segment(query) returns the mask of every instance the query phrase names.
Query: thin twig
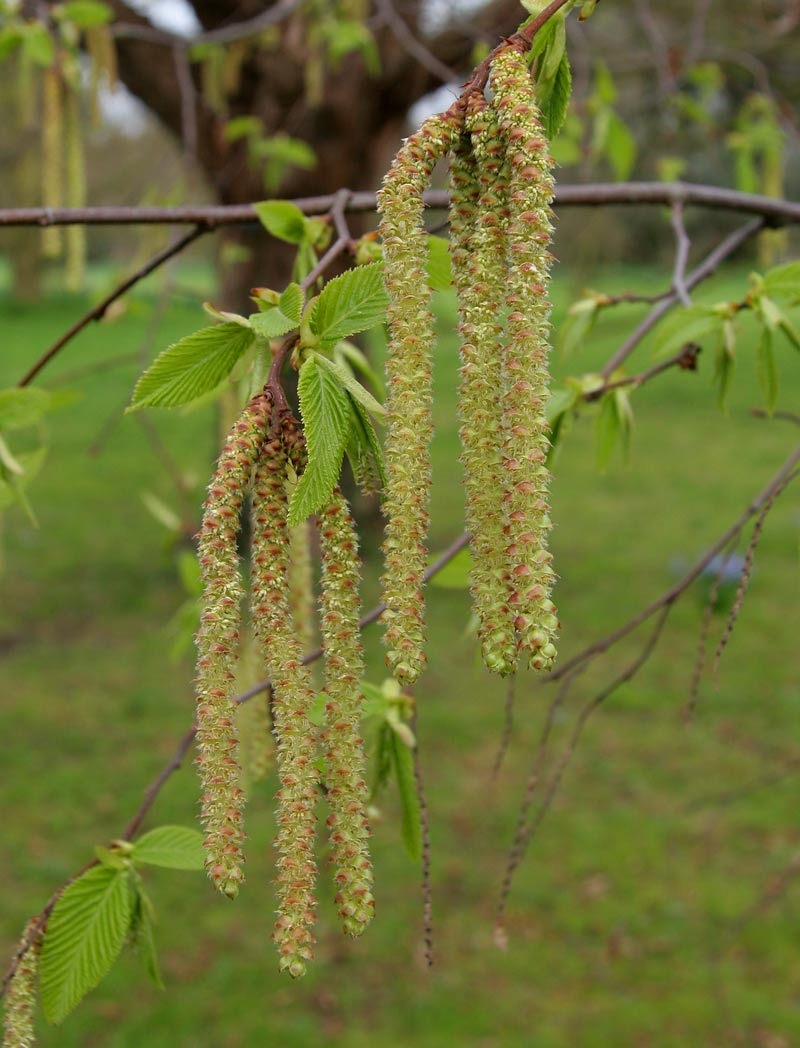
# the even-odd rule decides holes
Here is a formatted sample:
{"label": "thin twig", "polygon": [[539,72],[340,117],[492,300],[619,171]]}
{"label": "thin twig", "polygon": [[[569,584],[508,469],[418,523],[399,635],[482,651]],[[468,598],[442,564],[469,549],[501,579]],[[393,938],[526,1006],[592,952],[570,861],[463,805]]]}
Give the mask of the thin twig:
{"label": "thin twig", "polygon": [[672,283],[673,289],[678,299],[684,307],[690,307],[692,303],[685,281],[686,268],[688,261],[691,243],[686,230],[683,217],[684,205],[682,201],[677,201],[672,205],[671,214],[671,223],[675,235],[676,247]]}
{"label": "thin twig", "polygon": [[756,549],[760,540],[766,518],[778,497],[798,475],[798,470],[785,478],[782,484],[774,489],[770,497],[765,502],[756,520],[751,537],[746,550],[740,580],[731,610],[721,637],[715,651],[712,675],[716,677],[721,659],[739,616],[752,573],[753,563]]}
{"label": "thin twig", "polygon": [[376,5],[379,15],[401,46],[422,68],[426,69],[445,84],[451,84],[458,80],[457,74],[445,64],[434,54],[414,35],[393,4],[392,0],[376,0]]}
{"label": "thin twig", "polygon": [[420,762],[418,728],[416,703],[412,707],[411,728],[414,734],[415,743],[412,752],[413,765],[416,793],[420,816],[422,877],[424,954],[427,968],[431,969],[434,963],[433,948],[433,908],[431,866],[432,851],[430,837],[430,822]]}
{"label": "thin twig", "polygon": [[491,781],[494,782],[498,776],[511,741],[514,725],[515,693],[517,680],[516,675],[512,673],[507,682],[504,706],[504,716],[502,733],[497,750],[491,773]]}
{"label": "thin twig", "polygon": [[706,650],[711,623],[719,594],[720,587],[727,567],[734,550],[733,544],[721,557],[719,567],[707,599],[699,635],[694,668],[690,684],[688,698],[683,710],[683,720],[687,723],[692,719],[697,705],[700,683],[705,666]]}
{"label": "thin twig", "polygon": [[588,402],[596,401],[608,392],[618,388],[632,386],[639,388],[654,377],[674,367],[689,371],[697,371],[697,360],[702,348],[695,343],[690,342],[683,346],[680,351],[673,356],[636,375],[628,376],[608,382],[597,388],[583,393],[583,399]]}
{"label": "thin twig", "polygon": [[795,470],[800,459],[800,445],[789,456],[774,476],[723,535],[701,556],[684,577],[648,606],[620,627],[574,656],[544,679],[544,683],[551,683],[561,679],[582,663],[592,660],[609,649],[664,607],[672,605],[695,580],[712,560],[736,538],[749,520],[759,512],[764,504]]}
{"label": "thin twig", "polygon": [[[621,183],[562,184],[556,187],[554,201],[555,207],[598,206],[671,205],[677,201],[686,205],[758,215],[767,223],[775,227],[800,223],[800,203],[708,185],[676,182],[629,182]],[[255,206],[249,203],[226,205],[139,206],[116,206],[73,208],[51,208],[37,207],[0,209],[0,226],[27,226],[48,227],[54,225],[202,224],[210,229],[259,222]],[[328,214],[335,202],[335,194],[292,199],[292,203],[307,216]],[[374,211],[376,207],[376,192],[360,191],[352,194],[347,206],[348,214]],[[449,205],[449,192],[442,190],[428,190],[423,197],[426,207],[445,211]]]}
{"label": "thin twig", "polygon": [[529,815],[537,788],[542,778],[550,738],[557,714],[567,697],[575,681],[589,667],[587,663],[576,667],[570,674],[565,676],[555,697],[550,703],[520,806],[513,840],[506,865],[498,899],[494,931],[494,941],[499,948],[504,949],[507,944],[507,935],[504,922],[505,910],[511,890],[514,875],[524,856],[526,827]]}
{"label": "thin twig", "polygon": [[92,322],[102,319],[110,305],[122,296],[136,284],[153,272],[166,262],[180,253],[190,244],[208,231],[204,225],[198,224],[195,228],[181,237],[171,245],[157,254],[115,288],[99,303],[85,314],[68,329],[39,359],[28,371],[18,383],[19,387],[28,386],[51,360],[79,333]]}
{"label": "thin twig", "polygon": [[[567,745],[550,781],[549,787],[530,825],[525,825],[533,791],[529,785],[523,804],[516,838],[510,854],[497,911],[497,927],[503,928],[504,914],[513,881],[514,873],[522,861],[537,830],[550,808],[559,788],[564,775],[576,751],[580,737],[589,718],[599,707],[625,683],[636,675],[655,649],[671,609],[671,604],[661,607],[661,612],[649,637],[641,651],[623,672],[584,706],[578,717]],[[559,691],[563,693],[585,666],[578,666],[564,681]],[[538,774],[532,777],[534,787],[538,779]]]}
{"label": "thin twig", "polygon": [[[714,272],[723,261],[729,257],[748,240],[759,232],[764,226],[764,217],[751,220],[732,233],[707,255],[703,262],[695,268],[685,281],[687,291],[692,289]],[[601,372],[606,377],[612,374],[630,355],[649,332],[658,322],[679,300],[678,294],[674,291],[662,299],[640,323],[606,363]]]}

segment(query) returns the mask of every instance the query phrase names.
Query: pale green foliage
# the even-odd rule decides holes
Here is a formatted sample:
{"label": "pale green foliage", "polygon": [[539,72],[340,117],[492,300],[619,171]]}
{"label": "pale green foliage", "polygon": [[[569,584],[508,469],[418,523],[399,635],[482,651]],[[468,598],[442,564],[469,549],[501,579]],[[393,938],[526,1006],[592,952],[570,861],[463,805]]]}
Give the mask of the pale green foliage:
{"label": "pale green foliage", "polygon": [[316,300],[310,314],[310,328],[317,337],[322,348],[330,348],[338,342],[355,334],[369,329],[384,320],[388,299],[383,286],[382,270],[379,265],[374,264],[350,270],[328,282]]}

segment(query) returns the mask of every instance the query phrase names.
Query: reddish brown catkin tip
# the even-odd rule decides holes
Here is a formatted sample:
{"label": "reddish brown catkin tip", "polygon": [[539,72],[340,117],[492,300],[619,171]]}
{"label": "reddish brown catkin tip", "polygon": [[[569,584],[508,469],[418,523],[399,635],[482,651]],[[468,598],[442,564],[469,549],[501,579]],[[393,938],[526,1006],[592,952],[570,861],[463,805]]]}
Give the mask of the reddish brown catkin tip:
{"label": "reddish brown catkin tip", "polygon": [[[502,303],[507,287],[508,199],[508,170],[505,161],[505,146],[495,113],[480,99],[466,115],[470,136],[452,160],[451,252],[458,298],[461,365],[459,395],[460,435],[466,494],[466,515],[472,556],[471,589],[484,662],[488,669],[505,675],[514,671],[517,659],[517,643],[511,606],[510,566],[505,551],[505,505],[498,495],[506,485],[503,458],[504,433],[502,404],[504,384],[502,349],[504,334]],[[463,215],[472,215],[466,224]]]}
{"label": "reddish brown catkin tip", "polygon": [[503,405],[506,436],[504,452],[507,555],[510,565],[513,589],[510,598],[519,648],[534,669],[550,669],[556,656],[555,644],[559,623],[551,595],[555,579],[548,547],[550,474],[546,462],[549,443],[545,407],[549,394],[549,306],[551,215],[550,206],[554,192],[549,144],[543,130],[527,63],[517,50],[510,48],[498,54],[491,69],[494,104],[506,142],[509,168],[509,237],[506,305],[509,309],[505,358],[506,386]]}
{"label": "reddish brown catkin tip", "polygon": [[327,797],[331,810],[328,822],[337,903],[344,931],[353,936],[359,936],[374,915],[373,874],[368,844],[369,828],[366,812],[368,793],[363,741],[359,732],[362,696],[361,681],[364,671],[363,651],[358,623],[360,614],[359,585],[359,567],[356,531],[348,505],[340,490],[336,487],[330,504],[320,515],[318,521],[322,559],[321,622],[325,663],[326,727],[323,739],[326,768]]}
{"label": "reddish brown catkin tip", "polygon": [[35,1043],[34,1017],[36,1006],[36,982],[41,939],[37,937],[32,943],[30,939],[37,921],[35,917],[28,923],[18,946],[20,950],[27,944],[27,948],[18,961],[16,969],[7,986],[4,1003],[3,1032],[3,1048],[32,1048]]}
{"label": "reddish brown catkin tip", "polygon": [[277,918],[273,933],[280,957],[279,967],[297,978],[305,973],[307,962],[313,958],[316,866],[315,856],[316,814],[319,781],[316,732],[308,716],[315,698],[310,670],[302,664],[302,652],[295,631],[288,597],[289,547],[287,476],[289,456],[285,436],[270,439],[256,473],[253,492],[252,554],[252,613],[255,633],[261,645],[266,672],[273,684],[273,711],[280,785],[278,796]]}
{"label": "reddish brown catkin tip", "polygon": [[202,780],[201,823],[205,833],[206,867],[217,889],[234,899],[243,880],[243,794],[240,782],[241,773],[236,753],[235,707],[232,701],[235,671],[239,655],[239,635],[244,587],[240,571],[237,540],[244,496],[250,484],[254,465],[264,443],[270,417],[270,402],[261,394],[249,403],[228,436],[209,488],[197,547],[203,585],[201,623],[197,638],[197,762]]}
{"label": "reddish brown catkin tip", "polygon": [[426,544],[430,482],[429,446],[433,428],[431,413],[431,354],[434,336],[427,271],[427,238],[423,225],[423,194],[437,161],[446,154],[461,129],[456,117],[441,116],[431,118],[403,144],[386,176],[378,198],[384,254],[384,281],[390,301],[387,315],[390,332],[387,362],[388,387],[386,403],[388,431],[386,446],[387,479],[384,508],[387,519],[384,546],[383,599],[388,610],[384,613],[386,662],[400,683],[412,684],[425,667],[423,578],[427,559]]}

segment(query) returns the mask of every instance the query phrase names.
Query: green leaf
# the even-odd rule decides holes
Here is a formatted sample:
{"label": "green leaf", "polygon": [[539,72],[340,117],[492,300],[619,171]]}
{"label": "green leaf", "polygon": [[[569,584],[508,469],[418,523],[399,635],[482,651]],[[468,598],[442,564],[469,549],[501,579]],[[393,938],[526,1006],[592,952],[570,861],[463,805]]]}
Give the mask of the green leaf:
{"label": "green leaf", "polygon": [[795,300],[800,300],[800,262],[792,262],[774,268],[765,273],[763,279],[763,290],[771,296],[787,296]]}
{"label": "green leaf", "polygon": [[307,238],[307,220],[302,211],[295,205],[287,201],[271,201],[255,203],[255,210],[262,225],[275,237],[284,241],[295,244],[300,244]]}
{"label": "green leaf", "polygon": [[773,343],[773,332],[766,324],[762,329],[761,336],[757,345],[757,369],[759,382],[765,402],[766,409],[770,415],[774,412],[778,395],[778,376]]}
{"label": "green leaf", "polygon": [[41,420],[51,409],[53,405],[53,397],[49,392],[34,388],[11,388],[0,391],[0,432],[24,428],[38,424]]}
{"label": "green leaf", "polygon": [[420,861],[422,854],[422,828],[420,807],[417,792],[412,750],[402,740],[393,729],[389,741],[392,762],[399,790],[402,813],[401,833],[407,852],[413,861]]}
{"label": "green leaf", "polygon": [[613,397],[607,395],[602,398],[599,412],[595,422],[596,452],[597,471],[603,473],[608,467],[614,447],[620,435],[620,422]]}
{"label": "green leaf", "polygon": [[252,329],[233,322],[228,322],[193,333],[162,352],[140,378],[135,388],[129,411],[148,406],[171,407],[186,404],[216,389],[227,377],[239,359],[253,343],[255,335]]}
{"label": "green leaf", "polygon": [[351,435],[347,446],[347,453],[357,482],[362,489],[369,492],[378,491],[387,484],[387,478],[383,451],[370,417],[365,408],[356,400],[351,397],[351,406],[353,410]]}
{"label": "green leaf", "polygon": [[154,932],[155,918],[154,907],[146,893],[140,876],[130,868],[128,872],[134,896],[133,910],[129,935],[132,944],[140,956],[150,981],[160,990],[165,990],[159,966]]}
{"label": "green leaf", "polygon": [[97,865],[66,887],[57,901],[48,921],[41,957],[40,978],[40,993],[45,1016],[50,1023],[58,1024],[71,1012],[83,997],[103,979],[120,953],[130,926],[133,900],[127,872]]}
{"label": "green leaf", "polygon": [[606,127],[604,146],[605,154],[613,170],[618,181],[625,181],[630,175],[635,163],[637,150],[635,138],[629,128],[616,112],[610,111]]}
{"label": "green leaf", "polygon": [[259,338],[270,340],[278,338],[298,327],[298,321],[286,316],[280,308],[276,307],[250,316],[250,322],[252,329]]}
{"label": "green leaf", "polygon": [[15,457],[16,462],[22,468],[23,473],[19,475],[6,472],[0,465],[0,512],[17,502],[26,514],[32,526],[38,527],[36,518],[26,492],[27,487],[40,471],[46,457],[47,448],[41,447],[33,451],[18,453]]}
{"label": "green leaf", "polygon": [[348,367],[340,362],[333,360],[317,352],[313,352],[313,356],[319,366],[325,368],[340,381],[354,399],[360,403],[367,411],[382,418],[386,413],[386,409],[354,376]]}
{"label": "green leaf", "polygon": [[46,27],[41,22],[28,22],[25,27],[24,35],[22,39],[22,46],[26,56],[35,64],[48,69],[54,64],[56,54],[55,43],[52,36]]}
{"label": "green leaf", "polygon": [[537,89],[537,99],[542,113],[543,125],[547,137],[551,141],[557,136],[566,118],[572,91],[572,79],[569,61],[566,51],[564,51],[555,74],[552,79],[543,82]]}
{"label": "green leaf", "polygon": [[345,448],[349,440],[352,424],[352,401],[338,378],[327,369],[319,367],[314,356],[307,358],[299,370],[298,392],[308,451],[308,463],[293,492],[289,510],[289,525],[294,526],[321,509],[327,504],[339,477]]}
{"label": "green leaf", "polygon": [[352,268],[326,284],[313,306],[310,318],[311,329],[318,337],[323,348],[330,346],[359,332],[369,329],[385,319],[388,297],[384,288],[382,266],[373,264]]}
{"label": "green leaf", "polygon": [[107,4],[96,0],[68,0],[60,5],[60,14],[61,18],[73,24],[80,29],[85,29],[108,24],[113,20],[113,11]]}
{"label": "green leaf", "polygon": [[168,825],[153,829],[134,842],[134,847],[131,857],[134,862],[179,870],[203,870],[205,862],[202,833],[197,830],[180,826]]}
{"label": "green leaf", "polygon": [[568,356],[581,346],[593,327],[598,314],[599,304],[597,296],[587,296],[576,301],[570,308],[565,319],[559,328],[556,337],[556,347],[564,356]]}
{"label": "green leaf", "polygon": [[699,341],[712,334],[721,335],[724,318],[720,313],[706,306],[697,305],[672,312],[659,327],[654,342],[654,354],[659,357],[668,356],[677,352],[686,342]]}
{"label": "green leaf", "polygon": [[447,239],[429,234],[428,239],[428,259],[427,268],[429,285],[433,291],[448,290],[452,284],[452,277],[449,244]]}
{"label": "green leaf", "polygon": [[736,330],[734,320],[726,319],[723,324],[722,337],[715,356],[715,370],[714,379],[719,383],[718,406],[722,412],[727,413],[728,397],[735,366],[735,352]]}
{"label": "green leaf", "polygon": [[285,316],[293,320],[299,325],[301,318],[305,299],[305,295],[301,286],[296,283],[290,283],[279,298],[278,307]]}

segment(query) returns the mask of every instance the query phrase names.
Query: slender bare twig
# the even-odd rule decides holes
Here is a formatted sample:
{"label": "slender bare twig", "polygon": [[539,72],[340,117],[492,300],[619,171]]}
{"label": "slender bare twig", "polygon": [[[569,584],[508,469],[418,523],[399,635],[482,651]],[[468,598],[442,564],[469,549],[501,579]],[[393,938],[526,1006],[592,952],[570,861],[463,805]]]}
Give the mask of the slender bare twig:
{"label": "slender bare twig", "polygon": [[[532,839],[551,806],[566,771],[575,753],[580,737],[589,718],[599,707],[625,683],[634,677],[648,659],[656,647],[671,609],[671,605],[664,605],[652,631],[641,651],[619,676],[590,700],[581,710],[561,759],[553,773],[546,793],[530,825],[526,824],[535,786],[539,780],[539,768],[532,773],[522,806],[515,839],[510,853],[497,908],[496,927],[502,929],[504,924],[504,915],[512,884],[515,871],[523,860]],[[585,664],[574,668],[571,674],[563,682],[559,694],[564,695],[578,674],[585,669]],[[540,759],[537,752],[536,762]]]}
{"label": "slender bare twig", "polygon": [[766,518],[775,502],[782,492],[798,475],[798,470],[785,478],[782,484],[774,489],[770,496],[764,503],[756,520],[751,537],[746,550],[740,580],[731,610],[716,649],[712,674],[717,675],[721,658],[728,643],[741,610],[752,573],[753,563],[756,549],[760,540]]}
{"label": "slender bare twig", "polygon": [[225,44],[255,36],[264,29],[288,17],[300,5],[300,0],[279,0],[275,4],[253,17],[233,24],[186,37],[149,25],[129,24],[119,21],[113,23],[112,30],[116,37],[123,38],[137,39],[164,46],[188,48],[198,44]]}
{"label": "slender bare twig", "polygon": [[[691,290],[715,271],[721,263],[764,227],[764,217],[750,220],[723,240],[688,276],[685,281],[686,290]],[[645,336],[658,322],[680,299],[674,290],[653,308],[606,363],[601,372],[607,378],[629,357]]]}
{"label": "slender bare twig", "polygon": [[690,684],[688,698],[683,711],[683,720],[688,723],[693,717],[697,705],[700,683],[705,666],[706,650],[711,623],[719,594],[720,587],[734,548],[732,544],[729,549],[721,555],[718,569],[705,606],[703,618],[699,635],[694,668]]}
{"label": "slender bare twig", "polygon": [[445,84],[455,83],[458,79],[458,75],[446,65],[417,38],[400,15],[391,0],[375,0],[379,16],[395,37],[398,42],[410,56],[414,58],[422,68],[426,69]]}
{"label": "slender bare twig", "polygon": [[491,782],[496,780],[509,747],[513,732],[516,684],[516,675],[511,675],[507,681],[504,708],[503,730],[498,746],[491,773]]}
{"label": "slender bare twig", "polygon": [[771,413],[761,408],[755,408],[751,410],[751,414],[755,417],[767,419],[778,419],[790,422],[796,425],[800,425],[800,414],[784,411],[776,411]]}
{"label": "slender bare twig", "polygon": [[686,230],[683,217],[684,205],[682,201],[677,201],[672,205],[671,214],[671,223],[675,235],[676,247],[673,275],[673,291],[683,306],[687,307],[691,306],[691,298],[685,282],[685,277],[691,243]]}
{"label": "slender bare twig", "polygon": [[588,663],[575,667],[571,673],[565,676],[555,697],[550,703],[518,813],[514,836],[500,889],[494,929],[494,941],[499,948],[506,948],[507,938],[504,923],[505,910],[511,890],[514,875],[524,856],[526,846],[525,841],[528,818],[538,786],[542,779],[550,738],[557,714],[567,697],[575,681],[588,668]]}
{"label": "slender bare twig", "polygon": [[352,194],[349,190],[343,189],[335,195],[333,204],[330,210],[330,216],[337,234],[335,241],[323,255],[303,281],[302,285],[305,290],[311,288],[319,277],[323,275],[336,258],[348,250],[352,249],[353,242],[352,235],[348,226],[345,215],[347,204]]}
{"label": "slender bare twig", "polygon": [[800,460],[800,445],[788,457],[780,468],[758,495],[752,500],[726,532],[708,549],[679,581],[653,602],[620,627],[574,656],[545,678],[544,683],[550,683],[562,679],[576,667],[602,654],[666,606],[671,606],[689,587],[713,559],[738,535],[749,520],[759,513],[765,502],[771,498],[775,490],[783,487],[787,478],[794,473]]}
{"label": "slender bare twig", "polygon": [[123,833],[121,840],[132,840],[168,779],[181,767],[184,760],[191,747],[196,735],[196,729],[194,725],[182,738],[168,762],[146,790],[143,801]]}
{"label": "slender bare twig", "polygon": [[171,245],[157,254],[115,288],[104,298],[70,327],[39,359],[28,371],[18,383],[19,387],[27,387],[42,370],[77,334],[94,321],[102,319],[110,305],[122,296],[135,285],[162,265],[185,249],[188,245],[208,231],[205,226],[198,224],[195,228],[181,237]]}
{"label": "slender bare twig", "polygon": [[[556,188],[554,202],[556,207],[616,205],[625,206],[645,204],[670,206],[678,200],[685,205],[753,214],[774,226],[800,223],[800,203],[708,185],[677,182],[628,182],[618,183],[562,184]],[[11,226],[169,224],[201,224],[209,228],[258,222],[258,217],[253,204],[229,205],[139,206],[117,206],[74,208],[49,208],[37,207],[0,209],[0,227]],[[306,215],[328,214],[336,201],[335,193],[327,195],[297,198],[291,201]],[[352,192],[347,207],[348,213],[362,213],[376,210],[376,193],[369,191]],[[428,190],[423,197],[427,207],[445,211],[449,204],[449,193],[442,190]]]}
{"label": "slender bare twig", "polygon": [[639,388],[654,377],[674,367],[688,371],[697,371],[697,361],[701,348],[695,343],[687,343],[678,353],[667,359],[638,374],[607,382],[597,388],[583,393],[583,399],[588,402],[596,401],[608,392],[618,388],[632,386]]}
{"label": "slender bare twig", "polygon": [[185,156],[190,163],[197,160],[197,94],[192,76],[190,63],[185,46],[177,46],[172,49],[180,100],[181,116],[181,141]]}
{"label": "slender bare twig", "polygon": [[431,863],[432,851],[430,837],[430,823],[419,752],[418,722],[416,704],[412,708],[411,727],[414,734],[415,743],[412,752],[416,794],[420,815],[422,878],[421,883],[423,899],[423,930],[424,954],[427,968],[432,968],[434,963],[433,946],[433,905],[431,871]]}

